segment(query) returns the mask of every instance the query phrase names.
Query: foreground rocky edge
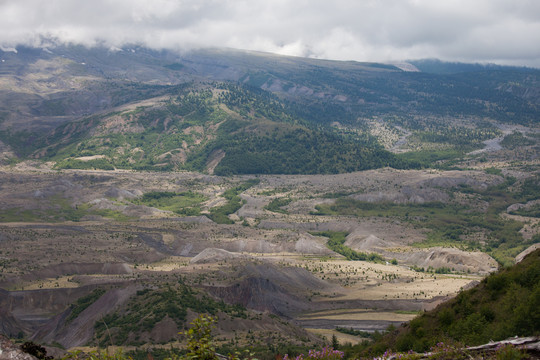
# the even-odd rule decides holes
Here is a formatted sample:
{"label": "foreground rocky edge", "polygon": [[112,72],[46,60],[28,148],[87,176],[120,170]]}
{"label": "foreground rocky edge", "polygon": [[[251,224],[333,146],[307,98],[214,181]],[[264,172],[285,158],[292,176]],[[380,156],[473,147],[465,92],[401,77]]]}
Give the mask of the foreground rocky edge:
{"label": "foreground rocky edge", "polygon": [[525,337],[519,338],[514,338],[508,339],[501,341],[492,341],[486,344],[478,346],[461,348],[453,347],[440,343],[429,352],[419,354],[412,352],[406,354],[402,353],[394,353],[388,352],[380,357],[374,358],[378,360],[409,359],[415,359],[419,360],[424,359],[540,359],[540,337]]}

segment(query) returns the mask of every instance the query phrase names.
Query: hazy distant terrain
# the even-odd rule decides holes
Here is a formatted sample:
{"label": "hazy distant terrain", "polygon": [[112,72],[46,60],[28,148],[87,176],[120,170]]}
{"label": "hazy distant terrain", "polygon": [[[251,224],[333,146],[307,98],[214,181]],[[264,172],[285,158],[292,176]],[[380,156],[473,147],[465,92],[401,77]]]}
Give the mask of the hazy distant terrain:
{"label": "hazy distant terrain", "polygon": [[47,49],[18,48],[16,53],[0,51],[0,332],[60,346],[169,344],[197,313],[208,312],[219,316],[218,337],[221,345],[251,345],[271,352],[291,344],[310,346],[324,341],[316,334],[337,335],[344,342],[352,337],[335,331],[336,326],[373,331],[406,321],[473,285],[500,266],[510,266],[518,254],[540,242],[540,81],[540,70],[419,60],[399,65],[326,61],[220,49],[203,50],[180,54],[136,47],[113,51],[72,46]]}

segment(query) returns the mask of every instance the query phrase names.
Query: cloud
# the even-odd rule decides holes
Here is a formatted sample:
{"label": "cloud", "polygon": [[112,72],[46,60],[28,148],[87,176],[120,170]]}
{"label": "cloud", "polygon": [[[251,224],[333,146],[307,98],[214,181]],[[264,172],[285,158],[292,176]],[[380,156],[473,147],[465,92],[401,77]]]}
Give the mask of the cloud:
{"label": "cloud", "polygon": [[368,61],[389,61],[416,58],[439,58],[452,61],[496,62],[540,67],[540,1],[534,0],[336,0],[331,2],[326,0],[97,0],[90,1],[72,0],[0,0],[0,45],[5,48],[21,44],[38,46],[51,39],[67,43],[78,43],[90,46],[98,44],[114,47],[135,43],[154,48],[181,49],[199,47],[220,46],[330,59]]}

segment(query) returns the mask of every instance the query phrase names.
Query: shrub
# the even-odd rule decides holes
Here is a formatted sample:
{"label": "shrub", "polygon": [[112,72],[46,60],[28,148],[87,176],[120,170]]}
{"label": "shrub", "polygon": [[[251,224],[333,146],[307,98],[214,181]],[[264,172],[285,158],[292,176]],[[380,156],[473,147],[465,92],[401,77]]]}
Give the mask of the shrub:
{"label": "shrub", "polygon": [[497,348],[495,355],[497,360],[519,360],[528,358],[523,350],[516,347],[511,344],[504,344]]}
{"label": "shrub", "polygon": [[20,346],[21,350],[29,354],[34,356],[38,359],[48,360],[52,360],[54,358],[51,356],[47,356],[47,352],[45,348],[41,346],[30,341],[31,342],[26,342]]}
{"label": "shrub", "polygon": [[188,344],[187,346],[188,352],[185,356],[186,359],[215,360],[218,360],[216,353],[215,347],[213,343],[211,334],[212,330],[215,326],[216,319],[212,316],[200,315],[191,322],[191,328],[184,333],[188,338]]}
{"label": "shrub", "polygon": [[[308,355],[301,354],[294,358],[296,360],[338,360],[343,358],[344,354],[343,351],[335,350],[331,347],[325,347],[321,350],[317,351],[313,350],[309,350]],[[283,358],[283,360],[290,360],[293,359],[289,357],[287,353]]]}

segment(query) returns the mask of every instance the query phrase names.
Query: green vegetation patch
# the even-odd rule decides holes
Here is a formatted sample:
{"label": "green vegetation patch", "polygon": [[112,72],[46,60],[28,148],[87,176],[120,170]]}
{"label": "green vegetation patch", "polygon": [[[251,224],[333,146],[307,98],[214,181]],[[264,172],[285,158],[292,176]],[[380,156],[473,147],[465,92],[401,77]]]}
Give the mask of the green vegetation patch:
{"label": "green vegetation patch", "polygon": [[96,215],[119,221],[125,221],[131,218],[118,211],[107,209],[92,209],[90,204],[73,205],[70,200],[59,196],[54,196],[47,199],[42,200],[42,208],[38,209],[22,209],[18,208],[0,209],[0,222],[57,222],[70,221],[77,222],[82,220],[86,215]]}
{"label": "green vegetation patch", "polygon": [[163,66],[166,68],[171,69],[169,70],[179,71],[183,70],[184,66],[183,64],[176,62]]}
{"label": "green vegetation patch", "polygon": [[331,192],[322,194],[322,196],[320,197],[327,199],[335,199],[344,197],[355,194],[356,194],[362,191],[350,191],[348,192],[344,191],[341,191],[337,192]]}
{"label": "green vegetation patch", "polygon": [[519,189],[516,195],[516,199],[520,202],[524,202],[533,200],[540,199],[540,175],[536,175],[528,178],[524,180]]}
{"label": "green vegetation patch", "polygon": [[492,167],[488,167],[487,169],[486,167],[484,171],[488,174],[494,175],[503,176],[502,170],[498,168]]}
{"label": "green vegetation patch", "polygon": [[450,168],[454,161],[461,159],[466,152],[456,149],[433,149],[431,150],[423,150],[406,152],[398,155],[399,158],[405,162],[410,164],[411,169],[415,167],[447,169]]}
{"label": "green vegetation patch", "polygon": [[453,145],[459,148],[463,151],[468,152],[483,147],[483,141],[497,137],[501,134],[500,130],[493,128],[472,129],[463,127],[456,127],[452,128],[441,128],[434,131],[418,131],[416,134],[421,141],[438,144],[445,143]]}
{"label": "green vegetation patch", "polygon": [[360,330],[356,330],[351,327],[351,328],[340,327],[336,327],[336,331],[346,334],[356,336],[363,338],[372,338],[374,337],[374,333]]}
{"label": "green vegetation patch", "polygon": [[0,222],[32,222],[42,220],[41,214],[36,210],[31,210],[16,208],[10,208],[8,209],[0,209]]}
{"label": "green vegetation patch", "polygon": [[508,149],[514,149],[519,148],[525,146],[529,146],[537,144],[537,141],[534,140],[524,136],[521,132],[515,131],[513,133],[505,136],[501,143],[502,146]]}
{"label": "green vegetation patch", "polygon": [[344,256],[349,260],[358,261],[362,261],[383,262],[385,258],[375,253],[365,253],[356,251],[344,245],[346,240],[347,232],[324,231],[322,232],[311,232],[312,235],[317,236],[321,236],[328,237],[329,239],[326,245],[331,250]]}
{"label": "green vegetation patch", "polygon": [[447,274],[454,273],[456,269],[447,267],[442,267],[434,268],[430,266],[427,269],[423,267],[419,267],[415,265],[413,265],[409,268],[414,271],[419,272],[425,272],[437,274]]}
{"label": "green vegetation patch", "polygon": [[277,131],[261,134],[245,131],[234,133],[234,136],[224,135],[208,146],[206,153],[210,154],[214,151],[220,149],[227,154],[216,167],[214,171],[216,175],[248,174],[324,174],[343,173],[390,166],[397,168],[408,168],[416,166],[383,149],[374,138],[365,135],[339,133],[329,129],[314,129],[306,127],[295,126],[283,131]]}
{"label": "green vegetation patch", "polygon": [[117,345],[140,345],[138,338],[143,333],[149,333],[161,321],[166,317],[174,321],[178,329],[182,329],[186,321],[188,308],[197,313],[206,313],[214,315],[221,312],[237,318],[247,318],[246,309],[239,305],[229,305],[221,301],[217,301],[205,294],[199,293],[181,280],[176,283],[160,288],[148,288],[141,290],[122,308],[105,316],[94,324],[95,338],[101,348],[112,344]]}
{"label": "green vegetation patch", "polygon": [[[339,198],[332,204],[325,204],[317,205],[315,215],[371,217],[396,217],[420,227],[430,229],[425,241],[413,245],[420,247],[442,246],[447,247],[458,247],[464,250],[481,250],[491,255],[503,266],[511,265],[516,255],[530,245],[540,240],[536,236],[529,240],[524,240],[520,232],[523,224],[517,221],[509,219],[503,219],[500,215],[511,204],[518,202],[536,199],[540,193],[540,181],[537,176],[524,180],[521,185],[515,184],[516,180],[508,177],[505,182],[487,189],[476,191],[467,187],[460,187],[453,190],[468,193],[474,193],[489,204],[487,211],[477,210],[461,205],[438,202],[415,204],[374,203],[355,200],[350,198]],[[486,241],[482,243],[467,235],[483,232]]]}
{"label": "green vegetation patch", "polygon": [[[400,168],[418,167],[416,163],[404,160],[385,150],[375,138],[366,133],[351,132],[313,124],[311,118],[297,111],[296,107],[279,99],[270,93],[259,89],[222,84],[217,95],[208,89],[198,90],[182,89],[165,104],[138,108],[132,111],[88,117],[81,121],[63,125],[46,139],[42,139],[48,146],[45,158],[56,161],[58,169],[98,169],[102,170],[125,169],[164,171],[179,169],[206,171],[207,163],[216,151],[225,151],[225,156],[214,169],[216,175],[247,174],[293,174],[342,173],[389,166]],[[126,125],[120,131],[103,131],[102,124],[112,117],[116,117]],[[101,158],[84,161],[79,158],[89,156],[102,156]],[[99,130],[89,136],[93,129]]]}
{"label": "green vegetation patch", "polygon": [[540,218],[540,203],[535,205],[527,208],[523,208],[515,210],[510,212],[510,214],[515,215],[517,215],[529,217],[533,217]]}
{"label": "green vegetation patch", "polygon": [[191,191],[178,193],[174,192],[161,192],[155,191],[146,193],[140,198],[133,200],[134,203],[157,208],[162,210],[171,211],[178,214],[192,216],[199,215],[201,210],[200,206],[202,202],[206,201],[206,197],[204,195]]}
{"label": "green vegetation patch", "polygon": [[483,141],[500,136],[501,132],[497,129],[490,126],[476,128],[476,129],[461,127],[446,128],[447,124],[442,124],[430,123],[429,125],[434,128],[428,130],[416,131],[413,136],[409,139],[414,145],[415,150],[407,152],[397,155],[399,159],[408,163],[411,168],[415,167],[448,169],[452,169],[468,153],[474,150],[483,148],[485,145]]}
{"label": "green vegetation patch", "polygon": [[71,305],[71,311],[70,315],[66,319],[66,323],[70,322],[79,316],[80,312],[81,313],[100,298],[101,296],[105,294],[106,290],[104,289],[95,289],[90,293],[78,299],[75,303]]}
{"label": "green vegetation patch", "polygon": [[222,206],[211,208],[208,217],[215,222],[219,224],[232,224],[235,222],[229,219],[228,215],[232,214],[239,210],[242,206],[243,202],[239,195],[243,192],[255,185],[259,184],[260,180],[258,179],[251,179],[224,192],[223,197],[228,200],[226,204]]}
{"label": "green vegetation patch", "polygon": [[290,204],[293,200],[294,199],[288,198],[275,198],[268,204],[264,207],[264,209],[277,213],[288,214],[288,211],[282,208]]}
{"label": "green vegetation patch", "polygon": [[115,170],[115,166],[108,160],[104,158],[89,160],[85,161],[74,159],[69,158],[58,162],[55,166],[56,169],[70,169],[93,170]]}
{"label": "green vegetation patch", "polygon": [[[175,92],[172,88],[170,101],[146,107],[139,107],[133,111],[110,113],[98,116],[93,116],[61,126],[45,139],[46,144],[52,144],[47,148],[46,159],[57,161],[57,169],[100,169],[104,170],[123,169],[166,171],[177,169],[192,169],[192,164],[184,164],[183,156],[176,156],[188,147],[189,151],[198,152],[206,143],[206,138],[209,134],[209,125],[225,121],[230,116],[219,107],[210,90],[195,90],[179,89]],[[105,131],[101,125],[114,117],[125,124],[120,131]],[[77,158],[97,155],[103,158],[84,161]]]}
{"label": "green vegetation patch", "polygon": [[[419,204],[396,204],[388,202],[380,203],[375,203],[355,200],[350,198],[339,198],[332,204],[325,204],[317,205],[315,215],[342,215],[362,217],[398,217],[404,220],[419,224],[432,229],[432,236],[429,240],[429,246],[438,245],[443,245],[460,240],[460,235],[464,234],[465,228],[476,218],[480,217],[481,213],[475,213],[464,207],[438,202]],[[476,248],[478,244],[467,244]]]}

